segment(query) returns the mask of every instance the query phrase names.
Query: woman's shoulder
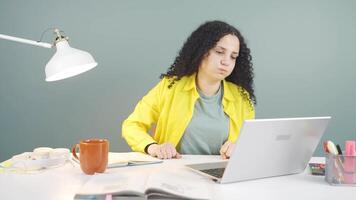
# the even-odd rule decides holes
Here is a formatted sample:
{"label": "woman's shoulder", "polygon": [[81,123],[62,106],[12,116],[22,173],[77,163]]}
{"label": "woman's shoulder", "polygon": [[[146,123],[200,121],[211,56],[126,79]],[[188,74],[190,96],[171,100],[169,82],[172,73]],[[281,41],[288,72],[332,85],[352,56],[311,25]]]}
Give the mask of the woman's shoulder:
{"label": "woman's shoulder", "polygon": [[[249,100],[250,96],[247,90],[246,90],[242,87],[236,84],[229,81],[225,81],[225,82],[224,86],[227,88],[224,88],[225,92],[229,92],[235,99],[244,100]],[[248,97],[248,99],[245,98]]]}
{"label": "woman's shoulder", "polygon": [[249,116],[246,118],[253,119],[254,117],[254,105],[247,90],[246,90],[242,87],[231,82],[225,81],[226,82],[224,90],[226,97],[239,103],[234,105],[239,105],[247,112],[246,116]]}
{"label": "woman's shoulder", "polygon": [[232,92],[233,90],[233,93],[240,92],[245,92],[246,90],[242,87],[236,84],[229,81],[227,81],[225,80],[224,84],[225,82],[224,86],[228,87]]}
{"label": "woman's shoulder", "polygon": [[[178,80],[176,76],[171,76],[173,77],[163,77],[160,82],[159,84],[163,87],[165,88],[174,90],[175,89],[181,89],[185,87],[186,85],[191,83],[193,78],[191,77],[193,76],[184,76],[179,79]],[[193,81],[194,83],[194,80]]]}

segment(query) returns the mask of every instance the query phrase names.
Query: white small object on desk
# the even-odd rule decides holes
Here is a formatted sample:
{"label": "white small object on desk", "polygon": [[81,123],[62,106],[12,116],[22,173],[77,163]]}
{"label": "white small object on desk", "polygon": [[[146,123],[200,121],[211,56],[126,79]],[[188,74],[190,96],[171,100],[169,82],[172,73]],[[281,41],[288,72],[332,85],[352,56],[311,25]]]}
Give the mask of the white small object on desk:
{"label": "white small object on desk", "polygon": [[48,159],[50,154],[50,152],[54,149],[47,147],[37,147],[39,148],[35,148],[33,151],[33,156],[37,157],[39,159]]}
{"label": "white small object on desk", "polygon": [[70,158],[69,149],[61,148],[54,149],[49,147],[38,147],[33,150],[33,152],[25,152],[21,154],[13,156],[12,158],[5,162],[7,163],[5,170],[10,172],[19,173],[38,172],[41,170],[60,166],[66,163]]}

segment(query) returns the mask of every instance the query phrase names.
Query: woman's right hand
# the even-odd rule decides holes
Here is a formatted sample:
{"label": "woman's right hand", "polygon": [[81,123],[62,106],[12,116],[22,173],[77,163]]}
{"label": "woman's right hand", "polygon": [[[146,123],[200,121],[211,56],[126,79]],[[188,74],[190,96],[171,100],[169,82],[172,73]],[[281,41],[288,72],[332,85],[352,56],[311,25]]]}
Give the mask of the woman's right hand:
{"label": "woman's right hand", "polygon": [[147,150],[148,154],[154,157],[161,159],[181,158],[181,156],[176,150],[173,144],[168,142],[167,143],[159,144],[153,144],[149,146]]}

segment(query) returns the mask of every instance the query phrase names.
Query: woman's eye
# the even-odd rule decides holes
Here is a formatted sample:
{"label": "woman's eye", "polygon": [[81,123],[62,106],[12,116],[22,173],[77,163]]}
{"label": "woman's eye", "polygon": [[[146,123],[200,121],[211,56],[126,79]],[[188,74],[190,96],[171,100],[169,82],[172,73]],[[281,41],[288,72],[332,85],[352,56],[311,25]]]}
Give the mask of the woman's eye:
{"label": "woman's eye", "polygon": [[225,52],[216,50],[216,53],[221,54],[223,54]]}
{"label": "woman's eye", "polygon": [[237,59],[237,56],[231,56],[232,59],[235,60]]}

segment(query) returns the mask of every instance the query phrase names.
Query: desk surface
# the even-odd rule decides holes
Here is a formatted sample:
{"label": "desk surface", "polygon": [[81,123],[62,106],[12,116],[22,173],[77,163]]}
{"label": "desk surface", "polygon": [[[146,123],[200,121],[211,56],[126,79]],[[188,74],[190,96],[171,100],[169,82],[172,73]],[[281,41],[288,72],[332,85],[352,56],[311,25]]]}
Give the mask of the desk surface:
{"label": "desk surface", "polygon": [[[342,198],[354,199],[356,195],[356,187],[335,186],[331,186],[324,181],[324,177],[318,176],[312,176],[307,168],[304,173],[293,175],[270,178],[227,184],[218,184],[206,179],[211,182],[213,193],[212,199],[301,199],[333,199],[331,200]],[[68,163],[66,165],[53,169],[47,170],[41,173],[35,174],[0,174],[0,199],[35,199],[39,200],[66,199],[73,199],[75,194],[90,177],[82,173],[79,165]],[[117,168],[107,169],[111,172],[120,173],[127,171],[141,170],[147,168],[165,168],[179,170],[190,170],[184,167],[185,164],[189,164],[210,161],[216,161],[220,160],[218,156],[184,155],[182,159],[178,159],[166,160],[161,164]],[[322,161],[324,158],[312,158],[312,161]]]}

